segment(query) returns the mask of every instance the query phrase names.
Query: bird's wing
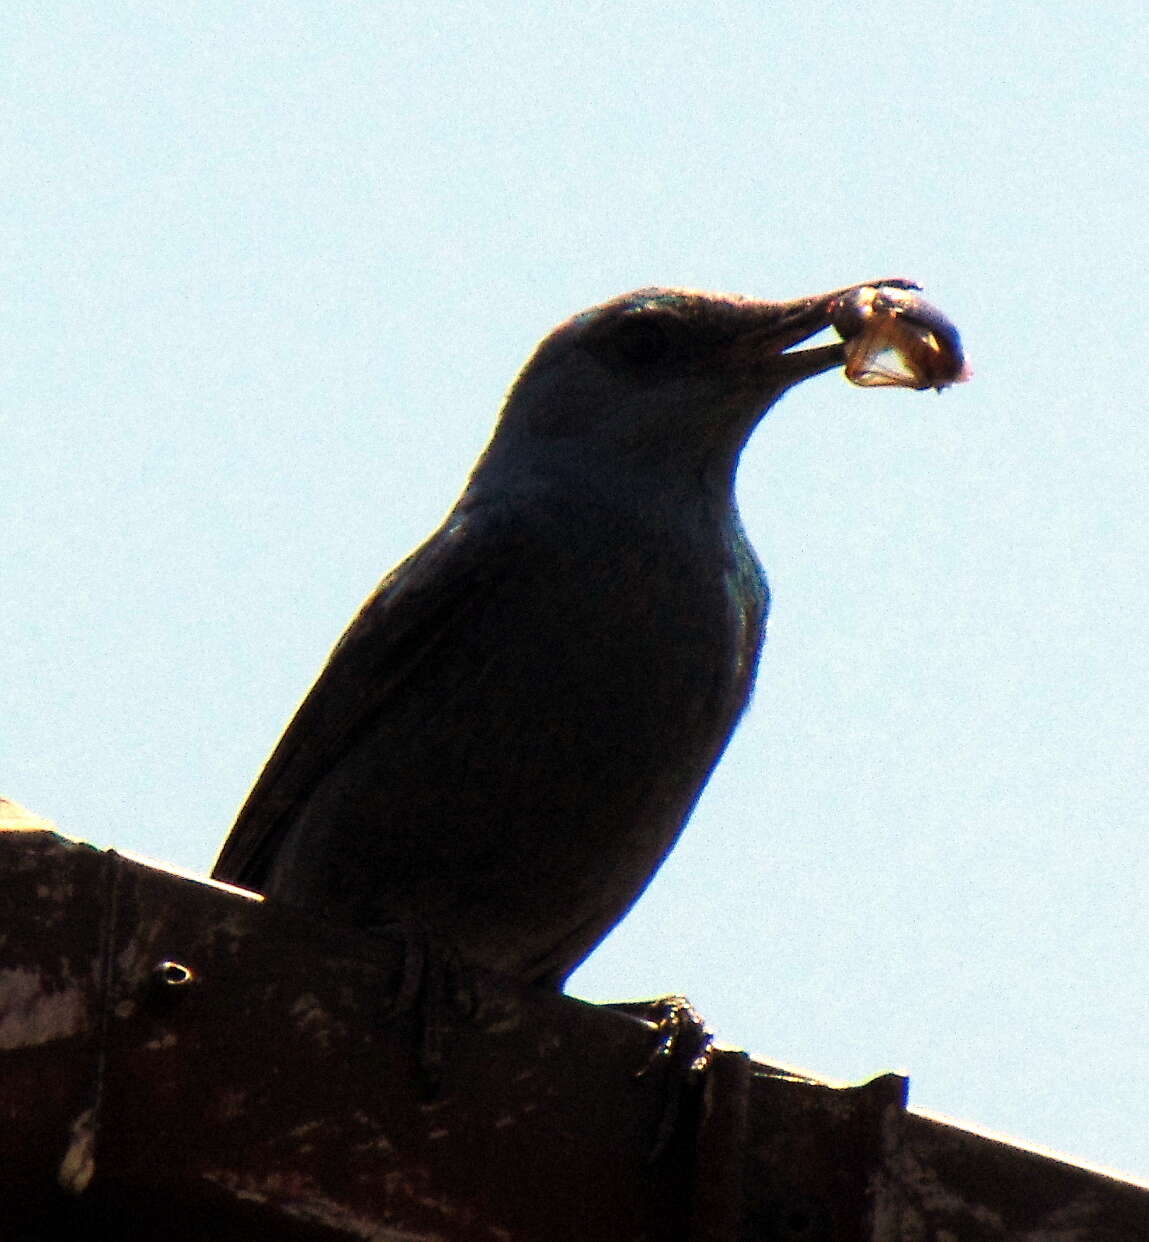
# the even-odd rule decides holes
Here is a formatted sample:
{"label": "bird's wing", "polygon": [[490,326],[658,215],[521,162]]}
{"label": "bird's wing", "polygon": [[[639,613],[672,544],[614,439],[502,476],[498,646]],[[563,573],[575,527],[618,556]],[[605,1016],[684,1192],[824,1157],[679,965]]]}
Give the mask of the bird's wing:
{"label": "bird's wing", "polygon": [[475,513],[451,521],[384,579],[337,644],[319,678],[305,698],[252,789],[212,870],[214,878],[258,887],[266,861],[317,783],[341,761],[400,685],[428,660],[433,660],[458,626],[467,624],[472,602],[477,602],[513,548],[514,539],[499,534],[489,510],[478,521]]}

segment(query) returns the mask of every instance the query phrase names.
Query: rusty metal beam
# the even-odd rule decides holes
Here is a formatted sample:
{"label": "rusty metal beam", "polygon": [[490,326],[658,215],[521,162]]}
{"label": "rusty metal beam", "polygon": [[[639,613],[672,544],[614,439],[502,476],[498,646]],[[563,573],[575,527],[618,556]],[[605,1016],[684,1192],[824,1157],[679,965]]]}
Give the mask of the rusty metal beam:
{"label": "rusty metal beam", "polygon": [[[649,1064],[653,1031],[642,1021],[563,997],[536,996],[494,979],[469,979],[432,1003],[410,1004],[410,945],[323,925],[223,886],[184,877],[44,831],[0,831],[0,1176],[4,1184],[2,1242],[125,1236],[145,1242],[376,1239],[386,1242],[744,1242],[833,1238],[834,1242],[1007,1239],[1142,1242],[1149,1236],[1149,1191],[906,1112],[904,1080],[889,1074],[860,1087],[839,1088],[752,1063],[742,1053],[719,1053],[698,1095],[687,1100],[670,1145],[651,1161],[670,1083]],[[437,1087],[428,1082],[427,1057],[435,1010],[448,1016]]]}

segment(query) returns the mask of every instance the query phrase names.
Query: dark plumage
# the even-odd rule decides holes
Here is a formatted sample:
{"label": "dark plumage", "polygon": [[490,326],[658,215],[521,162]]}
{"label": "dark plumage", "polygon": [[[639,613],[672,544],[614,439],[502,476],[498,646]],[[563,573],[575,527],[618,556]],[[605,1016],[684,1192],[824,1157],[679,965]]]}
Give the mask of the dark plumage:
{"label": "dark plumage", "polygon": [[537,985],[557,988],[631,906],[673,845],[751,694],[768,602],[766,583],[738,519],[732,488],[740,450],[766,410],[791,385],[843,363],[842,344],[782,353],[827,326],[833,293],[783,304],[657,288],[625,295],[570,319],[543,341],[512,387],[493,438],[443,527],[381,583],[342,638],[251,792],[213,873],[345,923],[370,927],[401,919],[421,925],[462,958]]}

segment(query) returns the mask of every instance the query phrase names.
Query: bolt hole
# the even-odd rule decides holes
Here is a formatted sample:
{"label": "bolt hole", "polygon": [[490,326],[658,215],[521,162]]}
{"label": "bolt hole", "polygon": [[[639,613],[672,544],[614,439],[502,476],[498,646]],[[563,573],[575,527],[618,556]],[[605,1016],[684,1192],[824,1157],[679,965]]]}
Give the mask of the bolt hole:
{"label": "bolt hole", "polygon": [[153,970],[153,978],[156,983],[166,988],[178,988],[185,987],[194,982],[196,977],[191,968],[179,962],[172,960],[165,960],[158,963]]}

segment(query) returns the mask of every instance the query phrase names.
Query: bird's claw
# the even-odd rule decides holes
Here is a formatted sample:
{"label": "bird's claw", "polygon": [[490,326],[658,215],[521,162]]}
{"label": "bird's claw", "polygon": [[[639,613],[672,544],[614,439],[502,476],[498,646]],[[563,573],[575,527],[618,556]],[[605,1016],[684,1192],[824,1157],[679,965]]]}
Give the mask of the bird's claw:
{"label": "bird's claw", "polygon": [[646,1019],[655,1025],[657,1042],[646,1064],[636,1072],[636,1077],[645,1077],[658,1065],[669,1062],[669,1073],[685,1077],[704,1072],[712,1059],[713,1036],[702,1017],[684,996],[669,996],[647,1003]]}
{"label": "bird's claw", "polygon": [[417,1027],[416,1059],[424,1093],[433,1098],[439,1094],[442,1082],[448,1036],[453,1019],[474,1017],[477,1001],[466,969],[450,951],[434,937],[429,928],[419,921],[397,920],[372,927],[371,931],[382,937],[399,940],[403,948],[403,958],[398,986],[386,1005],[384,1021],[414,1013]]}
{"label": "bird's claw", "polygon": [[701,1081],[711,1062],[713,1054],[713,1036],[702,1017],[685,997],[674,995],[651,1001],[618,1003],[611,1007],[654,1024],[656,1036],[655,1045],[646,1061],[635,1073],[635,1079],[645,1078],[657,1070],[664,1074],[663,1098],[656,1131],[648,1159],[652,1164],[664,1154],[674,1136],[684,1104]]}

